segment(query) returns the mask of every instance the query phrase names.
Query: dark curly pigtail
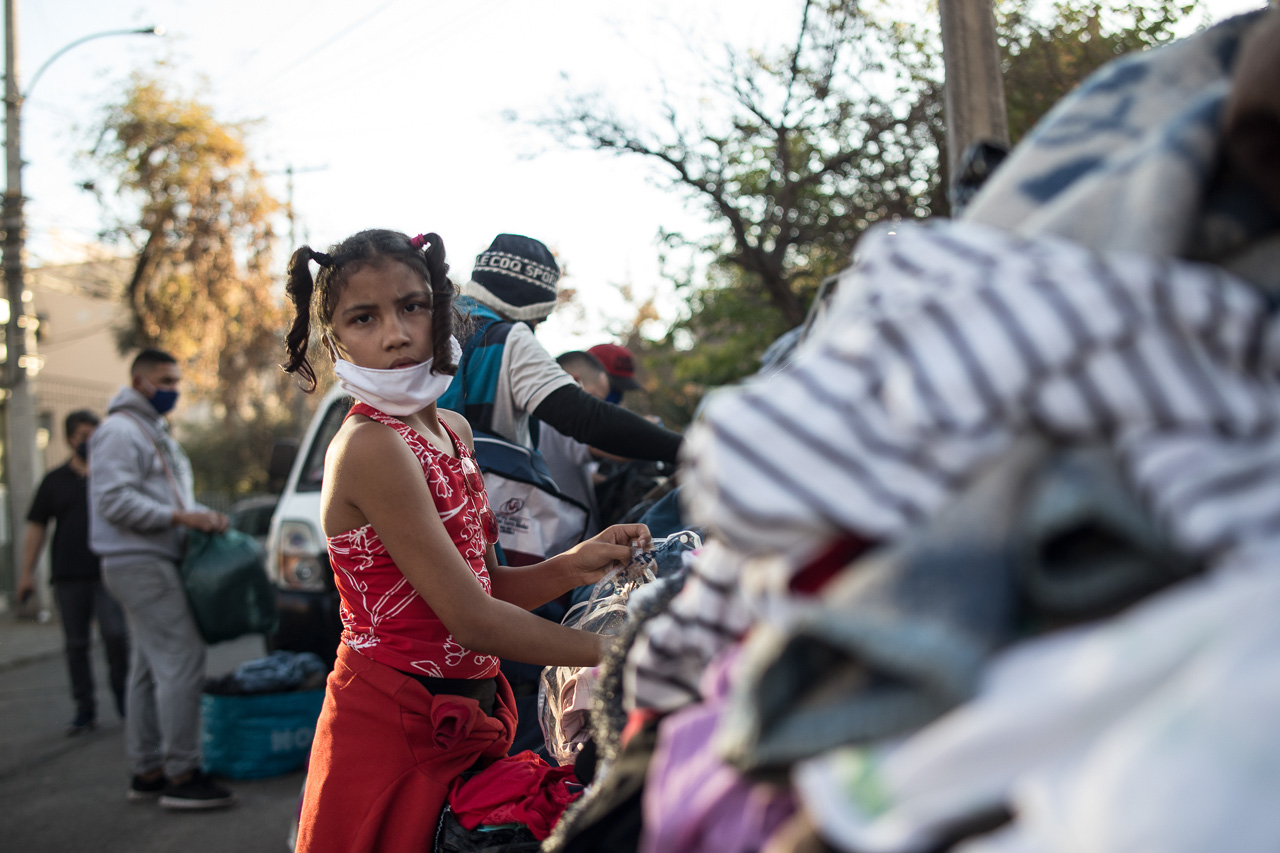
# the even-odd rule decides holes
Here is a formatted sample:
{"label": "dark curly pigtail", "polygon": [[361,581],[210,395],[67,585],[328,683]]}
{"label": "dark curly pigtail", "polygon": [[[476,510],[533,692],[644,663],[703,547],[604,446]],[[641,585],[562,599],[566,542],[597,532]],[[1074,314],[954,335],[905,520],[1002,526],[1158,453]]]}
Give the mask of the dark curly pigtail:
{"label": "dark curly pigtail", "polygon": [[286,338],[287,361],[282,367],[287,373],[300,375],[302,381],[301,386],[305,392],[310,393],[316,389],[317,383],[315,372],[307,357],[311,326],[311,303],[314,285],[308,263],[317,254],[308,246],[302,246],[292,255],[288,268],[286,288],[288,296],[295,306],[295,317]]}
{"label": "dark curly pigtail", "polygon": [[432,297],[433,373],[455,375],[459,366],[454,363],[450,339],[453,333],[453,303],[455,288],[447,275],[450,266],[445,262],[446,254],[441,238],[435,232],[420,236],[425,245],[424,254],[428,274],[427,278]]}

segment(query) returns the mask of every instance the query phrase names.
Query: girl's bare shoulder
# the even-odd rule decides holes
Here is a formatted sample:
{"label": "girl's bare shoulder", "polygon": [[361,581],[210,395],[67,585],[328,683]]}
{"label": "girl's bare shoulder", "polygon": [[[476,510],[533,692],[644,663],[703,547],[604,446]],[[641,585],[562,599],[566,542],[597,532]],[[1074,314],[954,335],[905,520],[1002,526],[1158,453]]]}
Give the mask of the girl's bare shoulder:
{"label": "girl's bare shoulder", "polygon": [[381,532],[410,523],[433,511],[434,504],[419,462],[406,442],[391,428],[362,416],[349,417],[335,436],[326,455],[326,467],[322,498],[324,527],[326,531],[352,529],[371,523]]}
{"label": "girl's bare shoulder", "polygon": [[469,423],[461,413],[451,410],[442,408],[437,410],[438,416],[467,446],[469,450],[474,450],[473,441],[473,433]]}
{"label": "girl's bare shoulder", "polygon": [[326,455],[326,462],[332,469],[377,474],[390,465],[397,465],[403,462],[402,455],[412,455],[404,441],[394,430],[363,415],[355,415],[346,420],[332,440]]}

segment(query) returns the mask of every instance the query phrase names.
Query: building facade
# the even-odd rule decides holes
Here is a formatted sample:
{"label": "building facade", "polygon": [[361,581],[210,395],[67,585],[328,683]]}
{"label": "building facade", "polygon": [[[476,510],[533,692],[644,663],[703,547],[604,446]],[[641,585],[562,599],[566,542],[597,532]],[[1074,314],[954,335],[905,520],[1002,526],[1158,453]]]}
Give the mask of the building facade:
{"label": "building facade", "polygon": [[[36,435],[39,454],[36,465],[38,476],[62,463],[72,453],[63,434],[64,419],[72,410],[89,409],[104,417],[109,400],[127,379],[129,358],[120,354],[117,343],[119,332],[128,319],[123,294],[133,267],[130,259],[114,259],[29,269],[25,275],[32,302],[27,309],[38,321],[28,342],[28,355],[36,359],[36,367],[29,374],[36,412]],[[13,563],[13,537],[22,533],[8,528],[7,480],[0,495],[4,502],[0,534],[0,610],[12,601],[18,569]],[[44,585],[39,585],[41,596],[48,595]],[[8,431],[0,430],[1,443]]]}

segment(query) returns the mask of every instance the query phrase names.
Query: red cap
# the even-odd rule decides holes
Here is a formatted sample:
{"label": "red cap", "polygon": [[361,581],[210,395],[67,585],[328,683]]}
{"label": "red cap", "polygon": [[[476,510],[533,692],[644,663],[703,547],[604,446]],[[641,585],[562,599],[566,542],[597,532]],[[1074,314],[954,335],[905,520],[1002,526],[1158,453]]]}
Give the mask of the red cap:
{"label": "red cap", "polygon": [[629,349],[620,345],[612,344],[602,344],[591,347],[587,352],[601,361],[610,377],[611,383],[614,387],[620,390],[633,390],[641,387],[634,377],[635,369],[634,357]]}

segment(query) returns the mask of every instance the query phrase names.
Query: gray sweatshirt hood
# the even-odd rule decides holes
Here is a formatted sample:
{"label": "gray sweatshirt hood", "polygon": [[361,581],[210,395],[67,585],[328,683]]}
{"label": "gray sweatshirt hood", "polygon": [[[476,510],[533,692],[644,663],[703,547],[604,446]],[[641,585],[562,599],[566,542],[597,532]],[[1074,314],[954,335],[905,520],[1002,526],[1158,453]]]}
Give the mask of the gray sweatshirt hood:
{"label": "gray sweatshirt hood", "polygon": [[172,523],[175,509],[195,509],[191,464],[179,445],[169,435],[168,425],[144,395],[131,387],[124,387],[111,399],[108,416],[91,437],[89,456],[90,546],[102,558],[105,571],[120,563],[157,557],[175,561],[181,557],[185,529]]}

